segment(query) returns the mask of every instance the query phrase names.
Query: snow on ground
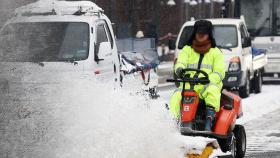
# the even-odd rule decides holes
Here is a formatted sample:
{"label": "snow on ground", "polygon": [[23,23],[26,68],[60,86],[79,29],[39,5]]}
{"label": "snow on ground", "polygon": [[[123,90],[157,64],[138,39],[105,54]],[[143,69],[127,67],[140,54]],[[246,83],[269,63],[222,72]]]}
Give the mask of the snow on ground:
{"label": "snow on ground", "polygon": [[252,95],[248,98],[242,100],[243,109],[244,115],[242,118],[237,121],[237,123],[243,124],[248,122],[252,120],[260,117],[265,114],[269,113],[275,110],[280,108],[279,106],[280,104],[280,92],[279,90],[280,86],[276,85],[265,85],[267,86],[263,86],[263,91],[259,94],[250,94]]}

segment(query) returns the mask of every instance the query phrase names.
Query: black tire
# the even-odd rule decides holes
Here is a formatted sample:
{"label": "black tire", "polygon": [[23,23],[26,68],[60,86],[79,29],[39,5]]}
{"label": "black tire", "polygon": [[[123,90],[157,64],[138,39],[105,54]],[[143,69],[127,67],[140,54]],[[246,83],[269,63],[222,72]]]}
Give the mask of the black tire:
{"label": "black tire", "polygon": [[253,81],[254,91],[254,93],[259,94],[257,93],[261,93],[262,89],[262,76],[261,72],[257,72],[259,73],[255,74]]}
{"label": "black tire", "polygon": [[250,83],[250,79],[249,75],[247,75],[245,85],[244,86],[239,88],[239,96],[242,98],[246,98],[250,96],[250,90],[251,86]]}
{"label": "black tire", "polygon": [[220,147],[222,151],[222,152],[227,153],[225,152],[230,151],[230,143],[227,138],[221,139],[223,138],[219,139],[218,138],[218,142]]}
{"label": "black tire", "polygon": [[241,125],[236,125],[233,132],[234,132],[234,133],[236,140],[236,158],[243,158],[245,156],[246,150],[247,141],[246,140],[246,133],[244,127]]}

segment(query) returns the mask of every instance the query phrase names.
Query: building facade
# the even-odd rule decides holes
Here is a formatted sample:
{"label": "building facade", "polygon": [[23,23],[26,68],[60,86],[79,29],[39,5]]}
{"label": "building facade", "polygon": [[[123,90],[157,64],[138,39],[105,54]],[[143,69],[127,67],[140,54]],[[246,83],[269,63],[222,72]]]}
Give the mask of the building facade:
{"label": "building facade", "polygon": [[209,3],[205,0],[198,0],[196,5],[192,5],[184,0],[174,0],[175,5],[168,5],[168,0],[95,0],[95,2],[103,8],[105,12],[115,24],[115,30],[119,38],[132,37],[140,30],[143,31],[146,36],[156,36],[152,34],[155,34],[159,37],[165,36],[168,32],[177,35],[183,23],[190,19],[192,16],[196,19],[212,18],[227,17],[234,17],[234,0],[225,0],[223,4],[216,1]]}
{"label": "building facade", "polygon": [[[157,38],[162,37],[171,32],[174,35],[178,34],[179,30],[183,23],[193,17],[196,19],[210,18],[213,17],[215,18],[222,17],[223,7],[225,11],[223,15],[226,17],[233,17],[233,12],[234,0],[225,0],[225,3],[220,3],[216,2],[207,3],[207,0],[197,0],[197,5],[192,5],[185,0],[174,0],[175,4],[171,5],[167,2],[171,0],[91,0],[103,8],[111,20],[115,24],[114,26],[117,37],[120,38],[134,37],[138,30],[143,31],[146,37],[153,37]],[[0,0],[0,26],[2,26],[7,19],[12,15],[14,9],[20,6],[37,1],[35,0]]]}

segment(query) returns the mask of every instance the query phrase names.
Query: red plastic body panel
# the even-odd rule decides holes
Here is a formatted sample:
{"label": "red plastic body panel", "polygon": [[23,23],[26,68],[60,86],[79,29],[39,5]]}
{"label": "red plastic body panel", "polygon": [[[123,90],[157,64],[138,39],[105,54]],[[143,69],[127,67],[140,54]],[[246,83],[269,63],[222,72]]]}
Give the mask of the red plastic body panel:
{"label": "red plastic body panel", "polygon": [[[227,136],[230,129],[235,123],[237,118],[241,116],[242,115],[242,111],[241,98],[237,95],[228,91],[224,90],[223,89],[221,100],[221,107],[220,111],[216,114],[216,121],[213,133],[222,136]],[[189,90],[182,93],[183,97],[181,107],[181,122],[192,122],[195,118],[197,110],[199,103],[199,98],[198,94],[194,91]],[[232,109],[228,108],[227,109],[223,106],[227,105],[227,107],[232,107]]]}
{"label": "red plastic body panel", "polygon": [[236,118],[236,114],[234,110],[227,110],[223,108],[219,111],[218,116],[218,118],[216,122],[215,128],[214,129],[214,133],[220,135],[227,135],[229,130],[229,129],[234,122],[235,124]]}
{"label": "red plastic body panel", "polygon": [[[216,115],[216,124],[214,129],[214,133],[221,135],[227,135],[230,127],[231,127],[231,125],[235,124],[237,118],[241,116],[242,114],[242,109],[241,98],[237,95],[235,95],[235,94],[225,90],[224,89],[222,93],[221,104],[221,109]],[[234,107],[233,108],[232,110],[225,109],[224,106],[224,105],[229,104]]]}
{"label": "red plastic body panel", "polygon": [[225,102],[229,100],[232,100],[233,102],[233,107],[238,117],[240,117],[241,116],[243,112],[242,108],[242,104],[241,100],[242,100],[239,96],[233,93],[226,90],[224,90],[222,91],[221,106],[225,105],[226,104],[222,102]]}
{"label": "red plastic body panel", "polygon": [[181,110],[181,122],[192,122],[195,117],[199,102],[199,98],[198,94],[194,91],[185,91],[184,93],[183,91],[183,96],[184,96],[182,101]]}

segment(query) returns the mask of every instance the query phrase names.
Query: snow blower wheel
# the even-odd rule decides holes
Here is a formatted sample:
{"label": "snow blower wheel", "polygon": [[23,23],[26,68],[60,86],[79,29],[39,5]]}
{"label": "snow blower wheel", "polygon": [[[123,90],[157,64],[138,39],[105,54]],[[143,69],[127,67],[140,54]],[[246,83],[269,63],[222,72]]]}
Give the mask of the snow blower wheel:
{"label": "snow blower wheel", "polygon": [[246,150],[246,135],[244,127],[241,125],[236,125],[233,132],[234,132],[234,135],[236,139],[236,158],[243,158],[245,156]]}

